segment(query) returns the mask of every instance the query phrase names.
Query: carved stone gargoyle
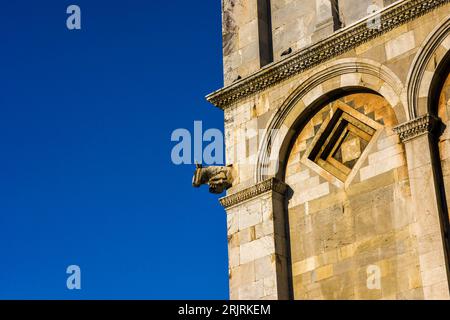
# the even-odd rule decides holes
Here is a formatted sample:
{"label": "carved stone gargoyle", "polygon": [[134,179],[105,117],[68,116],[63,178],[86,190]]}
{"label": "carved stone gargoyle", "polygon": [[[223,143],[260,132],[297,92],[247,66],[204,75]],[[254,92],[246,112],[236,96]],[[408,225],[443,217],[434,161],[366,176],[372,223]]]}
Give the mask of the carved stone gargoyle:
{"label": "carved stone gargoyle", "polygon": [[232,186],[233,182],[233,171],[232,166],[214,166],[204,167],[200,164],[196,164],[196,168],[193,179],[192,183],[194,187],[199,187],[204,184],[208,184],[210,192],[216,194],[220,194]]}

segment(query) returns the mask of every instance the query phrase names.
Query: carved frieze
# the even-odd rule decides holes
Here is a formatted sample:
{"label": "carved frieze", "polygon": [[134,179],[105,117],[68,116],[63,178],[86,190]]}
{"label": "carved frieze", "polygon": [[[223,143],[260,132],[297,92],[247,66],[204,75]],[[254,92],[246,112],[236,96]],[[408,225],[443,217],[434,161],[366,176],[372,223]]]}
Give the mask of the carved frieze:
{"label": "carved frieze", "polygon": [[425,14],[434,9],[450,2],[450,0],[405,0],[397,5],[387,8],[380,13],[380,23],[377,28],[371,27],[366,21],[362,21],[333,35],[318,43],[298,52],[291,57],[272,65],[262,69],[258,72],[232,85],[219,90],[207,96],[207,100],[219,108],[224,109],[234,102],[267,88],[304,71],[325,62],[350,50],[399,26]]}
{"label": "carved frieze", "polygon": [[402,124],[394,128],[394,130],[399,136],[402,142],[406,142],[419,136],[426,134],[435,133],[441,133],[442,122],[437,118],[429,114],[428,114],[421,117],[419,117],[408,122]]}
{"label": "carved frieze", "polygon": [[231,195],[224,197],[220,199],[220,203],[226,208],[236,205],[240,203],[258,196],[259,195],[271,191],[278,193],[283,194],[287,191],[287,185],[283,182],[282,182],[275,178],[271,178],[266,180],[251,187],[243,190]]}

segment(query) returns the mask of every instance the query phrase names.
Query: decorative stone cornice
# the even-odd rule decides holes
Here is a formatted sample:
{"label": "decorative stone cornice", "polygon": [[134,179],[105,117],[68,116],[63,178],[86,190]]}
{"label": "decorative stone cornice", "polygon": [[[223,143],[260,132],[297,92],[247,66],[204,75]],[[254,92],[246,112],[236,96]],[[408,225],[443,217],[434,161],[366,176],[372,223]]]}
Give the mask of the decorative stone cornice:
{"label": "decorative stone cornice", "polygon": [[227,208],[238,204],[245,201],[253,198],[261,194],[271,191],[278,193],[283,194],[287,191],[287,185],[283,182],[282,182],[275,178],[271,178],[253,186],[243,190],[231,195],[221,198],[220,201],[223,207]]}
{"label": "decorative stone cornice", "polygon": [[271,65],[248,77],[243,79],[236,83],[212,93],[206,97],[208,101],[219,108],[224,109],[232,103],[269,87],[286,79],[342,54],[405,23],[425,14],[434,9],[445,4],[450,3],[450,0],[405,0],[396,4],[381,11],[380,16],[381,22],[379,28],[369,28],[366,20],[344,29],[321,41],[316,44],[302,50],[291,57]]}
{"label": "decorative stone cornice", "polygon": [[433,134],[441,132],[442,123],[439,118],[437,118],[429,114],[422,116],[402,124],[394,128],[394,131],[399,135],[401,142],[406,142],[424,134]]}

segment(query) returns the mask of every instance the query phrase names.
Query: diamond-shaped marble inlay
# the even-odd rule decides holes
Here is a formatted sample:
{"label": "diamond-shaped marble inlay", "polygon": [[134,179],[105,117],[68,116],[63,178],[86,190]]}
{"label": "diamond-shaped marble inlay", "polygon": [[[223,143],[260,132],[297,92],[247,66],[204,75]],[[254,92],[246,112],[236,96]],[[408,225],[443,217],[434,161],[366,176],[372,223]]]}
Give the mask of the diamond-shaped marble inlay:
{"label": "diamond-shaped marble inlay", "polygon": [[363,150],[361,150],[361,139],[358,137],[350,133],[347,133],[347,135],[339,149],[339,152],[342,156],[341,162],[345,163],[350,162],[353,160],[357,160],[361,155]]}

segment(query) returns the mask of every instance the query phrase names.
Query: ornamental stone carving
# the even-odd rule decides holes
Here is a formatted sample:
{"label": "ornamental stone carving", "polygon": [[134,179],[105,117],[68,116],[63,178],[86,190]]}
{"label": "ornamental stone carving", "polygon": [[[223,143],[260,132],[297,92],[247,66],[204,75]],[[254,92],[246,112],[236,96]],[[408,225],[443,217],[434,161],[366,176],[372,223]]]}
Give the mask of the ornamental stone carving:
{"label": "ornamental stone carving", "polygon": [[435,134],[439,136],[442,133],[443,125],[439,118],[432,115],[428,114],[423,116],[402,124],[394,128],[394,130],[399,136],[402,142],[406,142],[424,134]]}
{"label": "ornamental stone carving", "polygon": [[233,206],[267,192],[272,191],[282,194],[286,192],[288,186],[284,183],[275,178],[271,178],[266,180],[251,187],[243,190],[234,194],[224,197],[220,199],[220,203],[226,208]]}
{"label": "ornamental stone carving", "polygon": [[326,39],[295,54],[290,58],[263,69],[257,73],[242,80],[232,85],[217,91],[207,96],[207,100],[219,108],[224,109],[236,101],[265,89],[271,86],[344,53],[372,39],[380,36],[393,29],[429,12],[439,6],[447,4],[450,0],[411,0],[401,2],[397,5],[387,8],[381,12],[381,22],[378,28],[371,28],[367,25],[367,21],[363,21],[353,26],[335,34]]}
{"label": "ornamental stone carving", "polygon": [[199,187],[204,184],[208,184],[210,192],[216,194],[220,194],[232,186],[233,182],[233,171],[232,166],[216,166],[204,167],[200,164],[196,164],[196,168],[193,179],[193,187]]}

